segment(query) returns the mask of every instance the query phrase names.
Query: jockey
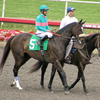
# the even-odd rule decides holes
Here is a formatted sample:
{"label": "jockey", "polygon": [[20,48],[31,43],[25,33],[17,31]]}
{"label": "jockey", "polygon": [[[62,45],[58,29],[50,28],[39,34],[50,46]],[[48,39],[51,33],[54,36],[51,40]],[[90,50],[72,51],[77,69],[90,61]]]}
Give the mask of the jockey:
{"label": "jockey", "polygon": [[51,30],[49,26],[48,25],[47,17],[46,16],[49,9],[46,5],[42,5],[40,8],[40,12],[42,13],[38,16],[37,15],[36,22],[36,28],[37,30],[36,35],[41,38],[37,41],[37,45],[38,43],[41,47],[42,45],[44,40],[46,40],[48,38],[52,38],[53,37],[53,33],[52,35]]}
{"label": "jockey", "polygon": [[63,18],[60,25],[60,29],[69,24],[74,22],[78,22],[78,19],[74,17],[75,12],[75,8],[71,7],[70,6],[67,10],[68,15]]}
{"label": "jockey", "polygon": [[[75,12],[75,8],[71,7],[70,6],[67,10],[68,15],[63,18],[60,25],[60,29],[64,27],[69,24],[73,23],[74,22],[78,22],[77,18],[74,17]],[[66,48],[65,62],[66,63],[71,63],[71,59],[69,55],[70,52],[72,48],[73,44],[73,39],[71,39],[67,47]]]}

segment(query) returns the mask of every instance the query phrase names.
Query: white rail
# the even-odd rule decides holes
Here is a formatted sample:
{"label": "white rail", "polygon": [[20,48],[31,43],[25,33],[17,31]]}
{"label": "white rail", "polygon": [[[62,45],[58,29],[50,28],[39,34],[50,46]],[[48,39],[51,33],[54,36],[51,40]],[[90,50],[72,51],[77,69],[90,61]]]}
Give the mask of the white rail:
{"label": "white rail", "polygon": [[84,3],[89,3],[96,4],[100,4],[100,2],[95,2],[83,1],[78,1],[72,0],[74,1],[70,0],[49,0],[52,1],[60,1],[65,2],[63,1],[71,2]]}
{"label": "white rail", "polygon": [[79,3],[83,3],[96,4],[100,4],[100,2],[93,2],[85,1],[81,1],[69,0],[48,0],[51,1],[59,1],[66,2],[65,7],[65,17],[67,14],[67,10],[68,2],[72,2]]}
{"label": "white rail", "polygon": [[[3,0],[3,7],[2,14],[2,18],[4,18],[5,10],[5,4],[6,0]],[[2,28],[3,23],[2,21],[1,26]]]}

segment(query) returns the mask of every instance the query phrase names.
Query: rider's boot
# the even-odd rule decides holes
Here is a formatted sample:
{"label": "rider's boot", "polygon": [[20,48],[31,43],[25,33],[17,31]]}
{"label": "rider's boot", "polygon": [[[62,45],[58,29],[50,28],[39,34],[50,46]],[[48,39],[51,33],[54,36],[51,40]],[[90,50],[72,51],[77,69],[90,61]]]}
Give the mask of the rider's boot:
{"label": "rider's boot", "polygon": [[44,41],[49,38],[48,37],[47,35],[43,37],[38,40],[37,43],[38,45],[42,46]]}
{"label": "rider's boot", "polygon": [[66,57],[64,62],[68,64],[71,64],[71,56],[70,55]]}

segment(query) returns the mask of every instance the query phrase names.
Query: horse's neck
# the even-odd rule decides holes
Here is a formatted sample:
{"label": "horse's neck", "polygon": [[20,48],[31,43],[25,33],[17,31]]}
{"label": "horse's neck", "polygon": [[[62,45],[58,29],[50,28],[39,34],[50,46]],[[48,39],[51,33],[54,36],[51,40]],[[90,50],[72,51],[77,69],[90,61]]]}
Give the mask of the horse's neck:
{"label": "horse's neck", "polygon": [[95,42],[89,43],[91,42],[87,43],[87,50],[89,55],[91,55],[91,54],[95,48],[94,44],[95,46]]}
{"label": "horse's neck", "polygon": [[70,40],[71,36],[70,29],[69,31],[65,31],[61,34],[60,35],[62,36],[55,36],[54,39],[55,41],[56,39],[57,43],[62,45],[67,46]]}
{"label": "horse's neck", "polygon": [[76,24],[74,23],[72,24],[71,24],[67,26],[66,26],[57,32],[56,34],[59,34],[61,36],[55,36],[53,37],[55,44],[59,44],[60,47],[65,48],[68,44],[72,35],[72,27]]}

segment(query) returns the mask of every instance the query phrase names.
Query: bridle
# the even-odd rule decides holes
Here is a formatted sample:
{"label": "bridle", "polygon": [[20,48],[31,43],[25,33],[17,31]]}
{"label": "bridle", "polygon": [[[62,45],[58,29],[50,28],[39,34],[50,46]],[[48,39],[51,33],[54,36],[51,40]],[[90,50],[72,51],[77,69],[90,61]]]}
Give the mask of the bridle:
{"label": "bridle", "polygon": [[[55,34],[57,33],[53,31],[56,29],[52,30],[51,29],[51,33],[54,35],[68,39],[70,39],[77,40],[75,39],[79,40],[79,38],[78,34],[76,34],[76,37],[75,38],[63,36],[59,34]],[[77,28],[77,33],[80,33],[78,31],[78,30]]]}

